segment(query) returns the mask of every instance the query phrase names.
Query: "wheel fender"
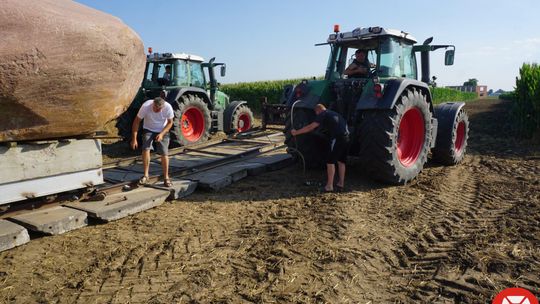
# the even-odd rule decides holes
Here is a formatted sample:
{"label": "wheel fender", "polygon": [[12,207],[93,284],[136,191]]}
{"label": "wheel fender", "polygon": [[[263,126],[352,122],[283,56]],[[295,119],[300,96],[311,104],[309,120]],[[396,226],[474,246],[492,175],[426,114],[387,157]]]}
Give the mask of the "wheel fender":
{"label": "wheel fender", "polygon": [[213,106],[207,94],[203,89],[191,87],[179,89],[172,90],[170,91],[167,97],[167,101],[173,105],[173,109],[175,107],[175,103],[177,102],[181,102],[181,100],[182,96],[190,94],[196,95],[200,97],[208,106],[209,109],[212,110]]}
{"label": "wheel fender", "polygon": [[430,110],[432,110],[432,97],[428,86],[424,83],[413,79],[402,78],[388,79],[384,84],[383,97],[378,100],[370,89],[374,85],[365,85],[366,92],[364,92],[357,103],[356,110],[386,109],[392,109],[395,105],[398,99],[407,88],[414,87],[422,91],[426,95],[427,101],[430,106]]}
{"label": "wheel fender", "polygon": [[456,118],[458,114],[461,109],[465,104],[464,102],[445,102],[434,107],[434,115],[438,122],[438,126],[436,138],[436,142],[435,147],[440,148],[447,149],[451,147],[448,145],[452,143],[452,132]]}
{"label": "wheel fender", "polygon": [[227,133],[231,132],[231,128],[233,116],[238,107],[242,105],[247,104],[247,101],[232,101],[226,108],[223,115],[224,115],[224,124],[223,129],[224,127],[224,132]]}

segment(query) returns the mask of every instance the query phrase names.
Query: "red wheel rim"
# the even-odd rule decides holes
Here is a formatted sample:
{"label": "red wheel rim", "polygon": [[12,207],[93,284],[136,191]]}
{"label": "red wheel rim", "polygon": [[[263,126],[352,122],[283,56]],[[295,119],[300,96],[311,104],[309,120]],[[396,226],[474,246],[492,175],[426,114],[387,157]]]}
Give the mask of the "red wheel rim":
{"label": "red wheel rim", "polygon": [[421,111],[417,108],[410,108],[403,116],[400,122],[397,145],[397,151],[399,160],[403,166],[408,167],[412,166],[418,158],[424,145],[425,134],[424,119]]}
{"label": "red wheel rim", "polygon": [[250,129],[251,127],[251,120],[249,115],[245,113],[244,113],[239,116],[239,117],[237,125],[237,130],[240,132],[244,132]]}
{"label": "red wheel rim", "polygon": [[182,134],[187,141],[193,142],[197,141],[202,135],[205,129],[205,123],[202,111],[197,108],[193,107],[184,111],[181,118],[181,130]]}
{"label": "red wheel rim", "polygon": [[457,130],[456,133],[456,138],[454,144],[455,150],[457,154],[461,153],[465,143],[465,128],[466,126],[464,121],[460,121],[458,124]]}

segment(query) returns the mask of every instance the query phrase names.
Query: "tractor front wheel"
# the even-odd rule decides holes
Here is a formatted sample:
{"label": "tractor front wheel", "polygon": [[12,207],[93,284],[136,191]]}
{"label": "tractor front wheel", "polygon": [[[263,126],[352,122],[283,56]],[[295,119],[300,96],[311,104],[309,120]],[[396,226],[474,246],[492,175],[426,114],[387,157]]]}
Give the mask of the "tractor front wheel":
{"label": "tractor front wheel", "polygon": [[[469,135],[469,122],[467,114],[463,108],[460,108],[457,113],[450,108],[447,108],[443,105],[435,108],[435,115],[439,122],[437,139],[435,147],[432,150],[433,159],[438,162],[445,165],[455,165],[459,163],[464,159]],[[448,118],[444,116],[448,114]]]}
{"label": "tractor front wheel", "polygon": [[235,132],[245,132],[251,129],[253,126],[254,117],[252,112],[247,105],[240,105],[235,111],[232,118],[232,126],[231,130]]}
{"label": "tractor front wheel", "polygon": [[416,177],[422,169],[427,160],[431,138],[431,125],[432,115],[425,95],[416,89],[407,89],[400,98],[394,109],[385,111],[368,111],[361,113],[363,119],[360,125],[360,159],[364,168],[374,179],[393,184],[404,184]]}
{"label": "tractor front wheel", "polygon": [[185,146],[203,142],[208,140],[211,123],[211,119],[210,112],[205,102],[199,97],[191,95],[187,95],[182,97],[178,103],[171,131],[172,138],[174,142],[180,145]]}

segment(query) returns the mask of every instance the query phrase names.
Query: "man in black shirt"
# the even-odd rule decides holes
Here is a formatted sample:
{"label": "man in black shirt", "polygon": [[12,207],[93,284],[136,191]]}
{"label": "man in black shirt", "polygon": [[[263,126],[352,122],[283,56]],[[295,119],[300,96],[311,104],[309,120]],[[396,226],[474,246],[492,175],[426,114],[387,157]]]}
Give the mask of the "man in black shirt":
{"label": "man in black shirt", "polygon": [[344,74],[351,78],[364,78],[368,77],[369,71],[371,65],[367,58],[366,50],[357,49],[355,53],[355,58],[351,64],[345,69]]}
{"label": "man in black shirt", "polygon": [[330,139],[330,152],[326,160],[327,174],[327,182],[324,188],[325,193],[334,191],[334,186],[333,182],[336,168],[335,164],[337,163],[339,180],[336,185],[339,190],[342,190],[344,186],[345,172],[349,141],[349,133],[346,122],[341,115],[331,110],[327,110],[325,106],[321,104],[317,104],[315,108],[315,112],[317,115],[314,122],[298,130],[292,129],[290,133],[294,136],[311,132],[321,125],[329,131]]}

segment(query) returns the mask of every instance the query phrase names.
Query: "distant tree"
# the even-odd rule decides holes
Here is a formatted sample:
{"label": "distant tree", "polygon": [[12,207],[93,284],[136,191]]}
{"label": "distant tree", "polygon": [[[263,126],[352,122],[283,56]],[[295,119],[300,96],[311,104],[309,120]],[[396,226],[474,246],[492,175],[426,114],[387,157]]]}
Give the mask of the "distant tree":
{"label": "distant tree", "polygon": [[475,78],[473,78],[463,83],[463,86],[471,86],[476,87],[478,84],[478,80]]}
{"label": "distant tree", "polygon": [[488,90],[488,95],[492,95],[494,93],[493,89],[489,89],[491,90]]}

